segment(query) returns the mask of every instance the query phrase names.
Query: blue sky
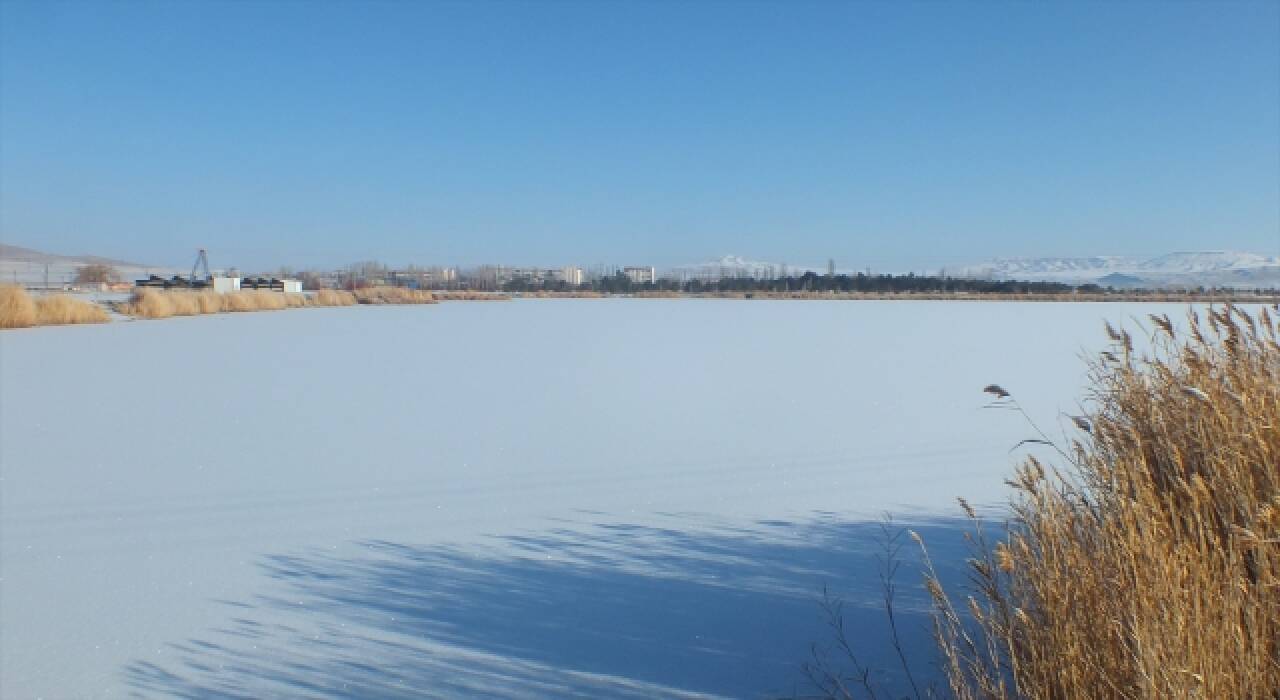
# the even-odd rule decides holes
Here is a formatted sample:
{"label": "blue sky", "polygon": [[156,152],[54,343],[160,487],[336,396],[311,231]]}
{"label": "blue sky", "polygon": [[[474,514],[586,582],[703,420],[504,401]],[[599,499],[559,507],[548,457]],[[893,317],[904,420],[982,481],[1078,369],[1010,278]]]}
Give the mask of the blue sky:
{"label": "blue sky", "polygon": [[0,241],[64,253],[93,253],[157,264],[187,263],[197,246],[209,247],[216,266],[334,265],[373,257],[395,263],[674,264],[733,254],[774,261],[905,270],[1016,255],[1158,254],[1175,250],[1232,249],[1280,253],[1280,2],[1165,3],[579,2],[5,2],[0,7]]}

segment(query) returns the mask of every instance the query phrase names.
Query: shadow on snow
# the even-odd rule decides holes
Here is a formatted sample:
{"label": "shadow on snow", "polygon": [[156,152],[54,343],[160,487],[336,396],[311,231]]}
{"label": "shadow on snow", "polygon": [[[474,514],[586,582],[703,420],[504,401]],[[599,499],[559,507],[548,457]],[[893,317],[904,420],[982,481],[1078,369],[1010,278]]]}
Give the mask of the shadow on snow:
{"label": "shadow on snow", "polygon": [[[361,556],[345,559],[321,552],[267,557],[262,564],[270,592],[250,601],[228,602],[228,624],[200,638],[173,644],[167,665],[136,661],[124,669],[131,687],[140,694],[193,698],[235,698],[293,696],[391,698],[428,697],[765,697],[809,692],[801,667],[811,656],[811,645],[832,640],[820,603],[824,586],[843,601],[846,627],[863,663],[877,669],[877,681],[900,698],[905,680],[890,649],[878,575],[882,524],[874,521],[847,522],[828,515],[807,523],[762,522],[750,527],[703,526],[693,531],[629,524],[573,525],[536,535],[496,538],[492,547],[415,546],[384,541],[364,542]],[[917,678],[937,676],[929,630],[928,601],[920,579],[918,548],[908,540],[903,546],[897,605],[901,629]],[[963,578],[963,520],[935,519],[905,523],[924,537],[946,583]]]}

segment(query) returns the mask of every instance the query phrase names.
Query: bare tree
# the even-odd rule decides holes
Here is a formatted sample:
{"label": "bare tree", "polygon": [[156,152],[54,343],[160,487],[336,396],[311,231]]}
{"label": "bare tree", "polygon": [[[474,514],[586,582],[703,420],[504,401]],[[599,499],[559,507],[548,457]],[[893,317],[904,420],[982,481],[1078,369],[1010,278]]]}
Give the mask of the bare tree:
{"label": "bare tree", "polygon": [[108,284],[117,282],[120,278],[118,273],[113,266],[102,264],[88,264],[78,268],[75,275],[74,282],[79,285],[96,284]]}

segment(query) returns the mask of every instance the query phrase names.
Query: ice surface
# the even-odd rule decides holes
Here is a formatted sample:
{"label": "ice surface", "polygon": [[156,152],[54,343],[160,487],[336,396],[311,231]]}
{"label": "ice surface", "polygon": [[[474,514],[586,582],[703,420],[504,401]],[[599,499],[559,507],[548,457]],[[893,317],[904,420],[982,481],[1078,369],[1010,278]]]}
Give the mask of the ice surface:
{"label": "ice surface", "polygon": [[[1053,433],[1082,394],[1084,348],[1102,348],[1101,321],[1184,311],[1176,305],[655,300],[609,299],[318,309],[4,332],[0,337],[0,690],[4,697],[506,696],[511,697],[761,696],[805,689],[799,666],[825,633],[817,602],[824,584],[847,600],[858,634],[888,683],[901,682],[884,650],[874,565],[875,518],[885,510],[923,530],[945,562],[959,558],[955,496],[995,504],[1027,427],[1011,412],[983,410],[982,386],[998,381]],[[908,636],[917,649],[927,649],[923,617],[907,616]]]}

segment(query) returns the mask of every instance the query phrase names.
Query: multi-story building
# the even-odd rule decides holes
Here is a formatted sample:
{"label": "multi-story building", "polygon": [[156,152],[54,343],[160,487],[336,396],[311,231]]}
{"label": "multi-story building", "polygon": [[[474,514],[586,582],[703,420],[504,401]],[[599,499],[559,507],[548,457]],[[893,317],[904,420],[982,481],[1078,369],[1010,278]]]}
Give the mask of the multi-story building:
{"label": "multi-story building", "polygon": [[583,284],[585,279],[584,271],[580,268],[575,266],[568,266],[561,268],[558,272],[558,279],[571,286],[579,286]]}
{"label": "multi-story building", "polygon": [[512,267],[498,266],[487,269],[492,275],[494,284],[501,286],[511,282],[522,282],[534,285],[539,285],[551,282],[563,282],[572,286],[577,286],[583,284],[585,277],[583,270],[575,266],[569,266],[558,268]]}
{"label": "multi-story building", "polygon": [[643,267],[629,266],[622,269],[623,274],[630,279],[633,284],[651,284],[656,282],[656,269],[653,267]]}

